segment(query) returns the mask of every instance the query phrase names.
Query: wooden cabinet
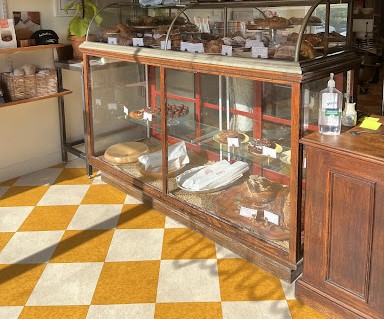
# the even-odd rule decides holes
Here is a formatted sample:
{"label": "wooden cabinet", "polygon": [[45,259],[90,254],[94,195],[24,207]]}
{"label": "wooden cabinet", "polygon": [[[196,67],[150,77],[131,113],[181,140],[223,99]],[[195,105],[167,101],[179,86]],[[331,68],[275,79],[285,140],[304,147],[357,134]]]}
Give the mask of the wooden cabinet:
{"label": "wooden cabinet", "polygon": [[296,283],[296,296],[304,302],[335,318],[384,318],[384,231],[384,135],[365,133],[356,136],[349,132],[362,129],[356,128],[339,136],[322,136],[316,133],[301,140],[307,151],[306,192],[304,255],[304,269],[302,278]]}

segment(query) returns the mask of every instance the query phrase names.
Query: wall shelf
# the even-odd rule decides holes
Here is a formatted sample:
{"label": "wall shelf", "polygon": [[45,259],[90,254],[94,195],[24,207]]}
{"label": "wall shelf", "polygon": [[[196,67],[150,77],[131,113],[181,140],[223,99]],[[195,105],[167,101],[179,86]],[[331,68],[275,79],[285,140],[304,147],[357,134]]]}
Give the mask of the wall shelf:
{"label": "wall shelf", "polygon": [[40,45],[24,47],[11,48],[5,49],[0,49],[0,53],[5,54],[15,53],[20,52],[24,52],[37,50],[48,49],[60,48],[66,46],[63,44],[51,44],[47,45]]}
{"label": "wall shelf", "polygon": [[52,94],[44,96],[40,96],[32,98],[20,100],[12,101],[13,102],[8,102],[1,104],[0,103],[0,108],[15,105],[27,103],[50,98],[63,96],[69,94],[73,91],[64,89],[59,92]]}

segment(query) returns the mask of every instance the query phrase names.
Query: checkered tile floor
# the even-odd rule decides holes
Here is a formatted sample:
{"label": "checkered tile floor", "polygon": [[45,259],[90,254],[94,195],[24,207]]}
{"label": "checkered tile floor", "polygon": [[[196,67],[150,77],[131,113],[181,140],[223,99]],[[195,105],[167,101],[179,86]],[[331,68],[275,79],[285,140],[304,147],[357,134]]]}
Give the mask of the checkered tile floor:
{"label": "checkered tile floor", "polygon": [[254,318],[326,318],[294,299],[294,286],[284,282],[186,227],[102,182],[99,176],[87,179],[83,160],[74,160],[65,165],[60,165],[0,183],[0,319],[91,319],[194,318],[198,319],[209,318],[241,319]]}

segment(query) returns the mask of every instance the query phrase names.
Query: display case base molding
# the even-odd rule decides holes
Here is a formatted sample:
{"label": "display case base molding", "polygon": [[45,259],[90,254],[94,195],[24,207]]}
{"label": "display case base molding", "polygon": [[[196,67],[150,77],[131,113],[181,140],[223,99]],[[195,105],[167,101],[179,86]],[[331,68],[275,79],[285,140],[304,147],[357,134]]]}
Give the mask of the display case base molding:
{"label": "display case base molding", "polygon": [[289,264],[287,261],[262,248],[255,238],[243,233],[241,229],[236,228],[222,220],[208,215],[180,202],[175,198],[166,195],[152,188],[143,188],[139,185],[135,185],[135,179],[132,183],[128,183],[126,179],[122,179],[117,174],[113,174],[113,171],[101,171],[101,177],[103,181],[116,188],[132,196],[153,208],[167,215],[200,233],[204,236],[231,250],[237,254],[287,282],[292,283],[302,272],[302,263],[301,259],[296,265]]}

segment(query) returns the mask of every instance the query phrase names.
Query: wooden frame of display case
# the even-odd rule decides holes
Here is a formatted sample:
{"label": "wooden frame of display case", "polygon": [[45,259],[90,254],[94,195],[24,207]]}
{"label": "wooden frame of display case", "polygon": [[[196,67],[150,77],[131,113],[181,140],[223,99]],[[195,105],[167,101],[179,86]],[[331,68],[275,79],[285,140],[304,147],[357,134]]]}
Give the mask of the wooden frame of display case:
{"label": "wooden frame of display case", "polygon": [[[302,155],[299,145],[299,139],[302,135],[301,118],[301,94],[302,84],[314,80],[328,77],[330,72],[340,73],[355,68],[360,60],[352,53],[345,52],[319,61],[310,61],[301,65],[296,63],[293,68],[302,72],[290,72],[289,62],[280,63],[288,68],[288,72],[284,73],[261,67],[255,68],[245,68],[233,66],[228,63],[221,63],[220,67],[214,63],[197,62],[189,58],[191,54],[177,52],[176,56],[164,56],[160,50],[144,49],[137,52],[132,48],[118,48],[98,43],[87,42],[83,45],[86,97],[86,110],[88,125],[87,137],[88,141],[88,157],[91,165],[102,172],[102,180],[136,197],[194,229],[280,277],[285,280],[291,282],[299,276],[302,271],[302,238],[301,203]],[[285,251],[257,238],[248,230],[234,223],[230,224],[222,218],[210,214],[192,205],[184,203],[177,198],[168,194],[167,146],[169,141],[167,131],[167,121],[165,112],[166,100],[166,68],[208,74],[239,77],[251,80],[291,86],[291,168],[290,172],[291,204],[289,250]],[[160,71],[160,101],[162,108],[161,131],[163,167],[162,192],[132,177],[117,169],[100,159],[94,152],[93,144],[94,138],[92,129],[91,108],[92,92],[89,81],[90,67],[90,56],[94,56],[158,67]],[[263,121],[259,116],[255,121]],[[180,53],[184,59],[177,58]]]}

